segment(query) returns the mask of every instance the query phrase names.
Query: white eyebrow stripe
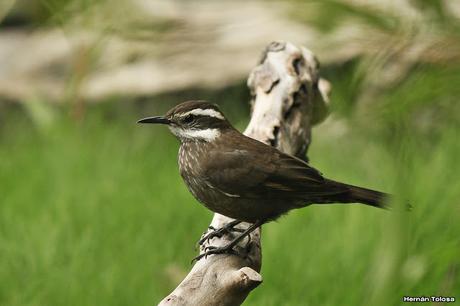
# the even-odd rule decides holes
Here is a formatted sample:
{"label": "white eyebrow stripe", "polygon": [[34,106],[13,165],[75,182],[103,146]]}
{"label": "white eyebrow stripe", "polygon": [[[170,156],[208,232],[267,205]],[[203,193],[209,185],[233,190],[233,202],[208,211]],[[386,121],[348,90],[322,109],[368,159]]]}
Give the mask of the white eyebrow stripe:
{"label": "white eyebrow stripe", "polygon": [[223,115],[219,112],[213,109],[195,109],[193,110],[188,112],[181,115],[180,116],[180,117],[184,117],[188,115],[195,115],[208,116],[224,120],[224,119]]}
{"label": "white eyebrow stripe", "polygon": [[200,130],[184,129],[180,128],[170,127],[171,131],[176,135],[183,138],[190,139],[200,139],[209,142],[213,141],[218,138],[221,134],[218,129],[208,129]]}

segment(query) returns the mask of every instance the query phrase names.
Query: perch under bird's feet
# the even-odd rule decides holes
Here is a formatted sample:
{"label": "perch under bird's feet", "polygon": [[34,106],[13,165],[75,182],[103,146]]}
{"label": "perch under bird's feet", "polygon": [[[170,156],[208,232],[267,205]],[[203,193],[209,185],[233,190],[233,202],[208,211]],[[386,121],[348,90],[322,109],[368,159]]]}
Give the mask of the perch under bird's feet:
{"label": "perch under bird's feet", "polygon": [[204,236],[198,241],[198,245],[201,246],[201,245],[215,237],[221,238],[224,234],[227,234],[233,232],[239,232],[241,233],[245,231],[242,229],[236,228],[234,227],[242,222],[238,220],[233,221],[226,224],[222,227],[217,229],[211,226],[209,228],[211,231],[204,234]]}

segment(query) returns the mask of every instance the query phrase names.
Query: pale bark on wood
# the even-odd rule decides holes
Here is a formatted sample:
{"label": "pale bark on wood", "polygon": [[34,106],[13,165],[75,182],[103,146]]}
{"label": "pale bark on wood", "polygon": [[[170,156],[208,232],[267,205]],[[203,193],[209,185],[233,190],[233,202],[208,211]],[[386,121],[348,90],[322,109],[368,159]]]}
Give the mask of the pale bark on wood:
{"label": "pale bark on wood", "polygon": [[[317,61],[312,52],[303,47],[299,48],[290,43],[280,42],[272,42],[265,50],[258,64],[251,72],[248,81],[252,96],[252,117],[244,134],[265,143],[275,146],[282,151],[306,159],[306,152],[310,143],[312,125],[320,122],[327,116],[329,85],[327,81],[319,78]],[[173,292],[160,302],[161,306],[171,305],[232,306],[242,304],[250,292],[262,282],[262,277],[259,273],[261,268],[261,258],[260,227],[234,249],[234,254],[213,255],[203,258],[196,263],[186,277]],[[209,245],[222,246],[230,242],[239,233],[235,233],[214,238],[202,245],[200,249],[201,254]],[[214,228],[219,228],[234,220],[218,214],[215,214],[210,226]],[[246,229],[251,224],[241,223],[238,228]]]}

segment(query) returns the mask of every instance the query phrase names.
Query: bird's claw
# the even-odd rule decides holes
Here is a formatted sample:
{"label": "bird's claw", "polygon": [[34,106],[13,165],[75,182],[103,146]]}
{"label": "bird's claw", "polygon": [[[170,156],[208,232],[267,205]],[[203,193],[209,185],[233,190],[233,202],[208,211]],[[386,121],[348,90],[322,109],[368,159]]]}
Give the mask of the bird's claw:
{"label": "bird's claw", "polygon": [[232,232],[245,232],[243,231],[245,230],[234,227],[240,223],[239,221],[233,221],[229,223],[228,223],[224,226],[220,228],[217,229],[212,226],[209,226],[208,229],[212,231],[203,233],[204,236],[199,240],[197,244],[200,246],[207,242],[216,237],[221,238],[223,235],[228,234]]}
{"label": "bird's claw", "polygon": [[[235,250],[232,248],[237,245],[240,241],[252,233],[256,229],[261,226],[264,222],[263,220],[259,220],[251,225],[246,229],[238,236],[224,246],[219,247],[211,246],[207,246],[203,247],[203,252],[192,260],[192,265],[195,261],[199,261],[202,258],[211,255],[228,253],[231,254],[235,254]],[[223,228],[230,229],[235,228],[233,227],[241,222],[236,220],[225,225]],[[250,237],[246,246],[247,248],[251,242]],[[206,240],[205,236],[203,240]]]}
{"label": "bird's claw", "polygon": [[234,254],[234,251],[232,247],[227,246],[221,247],[209,246],[205,248],[203,253],[197,256],[192,260],[192,264],[195,262],[199,261],[202,257],[207,258],[207,256],[219,254],[226,254],[226,253],[230,254]]}

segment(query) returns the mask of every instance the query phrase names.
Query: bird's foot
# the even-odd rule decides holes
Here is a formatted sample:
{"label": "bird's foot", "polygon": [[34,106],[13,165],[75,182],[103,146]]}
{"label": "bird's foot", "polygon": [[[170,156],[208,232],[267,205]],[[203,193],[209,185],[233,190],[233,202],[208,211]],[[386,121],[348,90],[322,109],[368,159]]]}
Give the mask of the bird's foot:
{"label": "bird's foot", "polygon": [[241,233],[245,231],[242,229],[236,228],[235,226],[242,222],[241,221],[235,220],[233,221],[226,224],[222,227],[217,229],[211,226],[209,227],[209,231],[203,234],[202,238],[198,241],[198,245],[200,246],[204,244],[205,242],[209,242],[212,238],[216,237],[221,238],[224,234],[228,234],[232,232],[237,232]]}
{"label": "bird's foot", "polygon": [[207,256],[219,254],[235,254],[233,247],[231,244],[228,244],[228,245],[221,247],[210,246],[206,247],[203,253],[195,257],[192,261],[192,263],[198,261],[202,258],[206,258]]}
{"label": "bird's foot", "polygon": [[[264,220],[259,220],[251,225],[235,238],[224,246],[220,247],[210,246],[206,246],[203,251],[203,253],[199,255],[192,260],[192,265],[195,261],[199,261],[202,258],[211,255],[228,253],[231,254],[235,254],[233,248],[235,246],[243,239],[252,233],[256,229],[261,226],[264,222]],[[232,222],[231,229],[240,222],[234,221],[229,223],[225,227],[229,226]]]}

